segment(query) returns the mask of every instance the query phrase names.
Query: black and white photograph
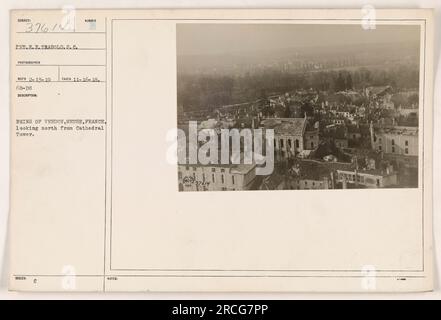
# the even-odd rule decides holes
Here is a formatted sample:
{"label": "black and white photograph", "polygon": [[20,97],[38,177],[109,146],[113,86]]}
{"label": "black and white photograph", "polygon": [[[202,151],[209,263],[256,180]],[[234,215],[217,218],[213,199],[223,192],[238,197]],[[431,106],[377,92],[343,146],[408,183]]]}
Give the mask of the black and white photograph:
{"label": "black and white photograph", "polygon": [[359,24],[229,23],[181,23],[176,25],[177,59],[177,122],[180,135],[178,173],[178,191],[294,190],[388,188],[418,188],[420,92],[420,25],[383,25],[367,26]]}
{"label": "black and white photograph", "polygon": [[[374,3],[339,4],[338,8],[306,3],[235,7],[158,4],[158,8],[97,8],[66,6],[39,9],[24,4],[4,11],[5,53],[3,79],[6,125],[0,127],[7,134],[9,150],[4,151],[8,177],[2,203],[4,256],[0,251],[0,298],[25,299],[47,295],[58,297],[125,297],[179,299],[162,307],[162,318],[258,317],[299,312],[290,306],[286,311],[262,300],[327,298],[352,299],[365,296],[369,299],[439,297],[440,251],[436,246],[436,236],[441,234],[436,214],[439,180],[439,100],[439,4],[420,4],[383,8]],[[220,300],[206,305],[197,301],[212,297]]]}

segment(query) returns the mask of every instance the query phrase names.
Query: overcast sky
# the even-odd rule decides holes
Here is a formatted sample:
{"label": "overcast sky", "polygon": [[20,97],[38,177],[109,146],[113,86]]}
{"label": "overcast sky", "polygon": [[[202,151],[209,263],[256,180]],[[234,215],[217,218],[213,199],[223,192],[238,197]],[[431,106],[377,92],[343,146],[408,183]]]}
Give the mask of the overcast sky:
{"label": "overcast sky", "polygon": [[278,24],[191,24],[177,24],[177,55],[200,54],[218,54],[234,52],[260,50],[323,46],[350,46],[350,44],[404,42],[419,43],[419,26],[409,26],[377,25],[377,29],[369,30],[364,30],[360,24],[352,25],[322,25]]}

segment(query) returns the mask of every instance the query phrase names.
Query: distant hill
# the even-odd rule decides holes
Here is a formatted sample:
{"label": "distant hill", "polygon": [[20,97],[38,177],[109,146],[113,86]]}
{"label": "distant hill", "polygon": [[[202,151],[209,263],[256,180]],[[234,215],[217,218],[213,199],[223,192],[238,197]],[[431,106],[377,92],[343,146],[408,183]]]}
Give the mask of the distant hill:
{"label": "distant hill", "polygon": [[323,46],[290,48],[273,50],[269,48],[261,51],[232,51],[228,53],[205,55],[177,55],[177,62],[178,74],[214,74],[234,76],[239,76],[244,74],[272,70],[291,72],[324,70],[362,66],[377,66],[399,64],[419,64],[419,45],[415,43],[396,43],[366,44],[360,44],[348,46]]}

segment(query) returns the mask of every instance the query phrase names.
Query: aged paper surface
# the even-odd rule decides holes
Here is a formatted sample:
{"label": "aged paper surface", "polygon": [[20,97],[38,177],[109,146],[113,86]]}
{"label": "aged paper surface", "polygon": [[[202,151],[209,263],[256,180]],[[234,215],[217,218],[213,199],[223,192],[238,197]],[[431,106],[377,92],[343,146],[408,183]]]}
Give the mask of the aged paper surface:
{"label": "aged paper surface", "polygon": [[433,19],[431,10],[376,10],[374,14],[356,10],[75,10],[67,8],[63,10],[19,10],[11,12],[11,151],[11,290],[54,291],[422,291],[432,290],[432,89]]}

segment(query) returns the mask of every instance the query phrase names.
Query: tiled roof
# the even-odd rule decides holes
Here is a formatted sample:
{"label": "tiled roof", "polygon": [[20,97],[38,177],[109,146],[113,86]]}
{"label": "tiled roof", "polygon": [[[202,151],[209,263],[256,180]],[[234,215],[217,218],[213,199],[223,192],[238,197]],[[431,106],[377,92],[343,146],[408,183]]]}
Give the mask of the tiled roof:
{"label": "tiled roof", "polygon": [[300,136],[304,133],[306,126],[307,122],[305,118],[273,118],[271,119],[266,119],[262,121],[262,125],[267,129],[274,129],[275,135],[295,135]]}
{"label": "tiled roof", "polygon": [[391,87],[389,86],[375,86],[377,87],[372,87],[368,88],[372,94],[377,94],[377,95],[382,93],[389,89],[391,89]]}
{"label": "tiled roof", "polygon": [[376,133],[390,134],[407,135],[418,135],[418,128],[416,127],[406,127],[397,126],[393,127],[383,127],[376,130]]}
{"label": "tiled roof", "polygon": [[254,169],[257,166],[254,164],[239,164],[235,165],[231,165],[231,173],[233,174],[237,173],[238,174],[245,174]]}

